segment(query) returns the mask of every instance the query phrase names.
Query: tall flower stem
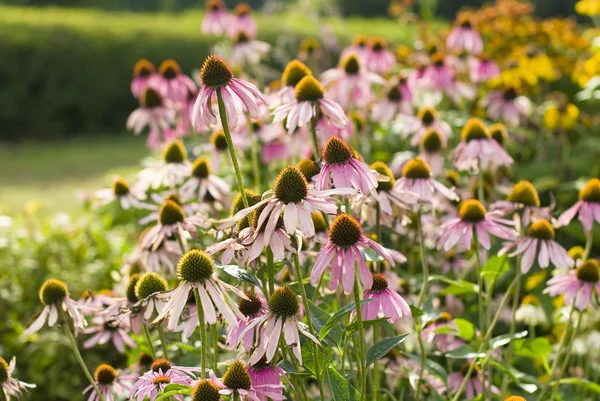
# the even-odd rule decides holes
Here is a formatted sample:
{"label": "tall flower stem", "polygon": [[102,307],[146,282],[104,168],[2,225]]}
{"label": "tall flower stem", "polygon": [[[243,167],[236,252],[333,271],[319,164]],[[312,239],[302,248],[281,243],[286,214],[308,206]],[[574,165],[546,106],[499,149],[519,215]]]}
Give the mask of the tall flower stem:
{"label": "tall flower stem", "polygon": [[[373,395],[374,401],[379,401],[379,386],[380,382],[378,361],[375,361],[373,365]],[[378,333],[379,329],[376,323],[373,327],[373,344],[376,344],[378,341]]]}
{"label": "tall flower stem", "polygon": [[230,131],[227,118],[225,105],[222,96],[220,87],[216,89],[220,119],[222,125],[228,148],[231,157],[235,172],[239,191],[245,208],[249,208],[249,205],[245,191],[242,177],[236,152],[234,148]]}
{"label": "tall flower stem", "polygon": [[142,331],[145,341],[147,344],[151,355],[153,359],[157,359],[157,355],[153,345],[151,337],[148,328],[144,323],[142,326]]}
{"label": "tall flower stem", "polygon": [[252,162],[254,177],[255,190],[257,193],[261,193],[261,174],[259,161],[258,156],[258,145],[257,140],[255,136],[254,127],[251,118],[248,114],[247,118],[248,120],[248,125],[252,157]]}
{"label": "tall flower stem", "polygon": [[422,393],[422,384],[424,373],[426,366],[427,357],[424,343],[421,332],[421,327],[420,323],[417,318],[415,322],[416,333],[420,351],[421,353],[421,362],[418,380],[417,383],[417,387],[415,399],[416,401],[420,401]]}
{"label": "tall flower stem", "polygon": [[314,150],[315,154],[314,155],[315,160],[318,160],[321,156],[318,139],[316,131],[317,119],[316,117],[313,117],[310,122],[309,127],[310,125],[310,131]]}
{"label": "tall flower stem", "polygon": [[67,318],[66,314],[61,308],[57,308],[62,319],[65,333],[69,340],[71,347],[80,366],[84,374],[88,380],[98,396],[98,401],[104,401],[104,398],[97,385],[91,373],[87,367],[79,350],[77,344],[77,342],[70,328],[69,321]]}
{"label": "tall flower stem", "polygon": [[482,267],[479,252],[479,241],[477,235],[474,235],[473,239],[474,243],[473,249],[476,257],[476,270],[478,290],[479,328],[481,334],[485,334],[485,324],[484,295],[482,274]]}
{"label": "tall flower stem", "polygon": [[477,181],[477,189],[478,199],[484,206],[485,204],[485,199],[484,184],[483,169],[480,165],[480,170],[478,174]]}
{"label": "tall flower stem", "polygon": [[162,349],[163,351],[163,355],[165,359],[169,359],[168,354],[168,345],[167,347],[168,341],[167,343],[165,332],[163,327],[159,324],[157,327],[157,331],[158,331]]}
{"label": "tall flower stem", "polygon": [[206,325],[204,317],[204,313],[198,289],[194,287],[194,292],[199,322],[199,326],[201,339],[201,378],[205,378],[206,368],[206,350],[207,346],[206,333]]}
{"label": "tall flower stem", "polygon": [[[315,332],[311,317],[308,300],[304,286],[303,278],[298,255],[296,252],[293,256],[296,278],[299,287],[305,314],[307,318],[307,322],[310,333],[318,337],[318,333]],[[312,350],[315,363],[315,374],[320,395],[320,400],[325,401],[321,372],[321,367],[319,362],[317,345],[312,342]]]}
{"label": "tall flower stem", "polygon": [[586,244],[585,246],[583,260],[587,259],[591,251],[591,250],[593,243],[593,225],[590,230],[586,235]]}
{"label": "tall flower stem", "polygon": [[425,300],[427,294],[429,279],[429,273],[427,260],[427,256],[425,247],[423,230],[422,225],[422,220],[421,207],[420,205],[417,214],[417,229],[419,238],[420,252],[420,256],[422,268],[423,276],[423,281],[421,289],[418,297],[417,304],[418,307],[421,308]]}
{"label": "tall flower stem", "polygon": [[218,343],[218,336],[217,325],[215,324],[210,327],[211,331],[211,334],[213,342],[213,369],[218,375],[218,367],[217,369],[218,363],[219,348]]}
{"label": "tall flower stem", "polygon": [[366,400],[366,383],[367,369],[366,365],[365,342],[364,328],[360,301],[360,288],[358,271],[355,267],[355,275],[353,292],[355,305],[356,319],[358,328],[359,340],[358,348],[360,353],[360,358],[357,362],[361,368],[360,386],[361,390],[361,401]]}
{"label": "tall flower stem", "polygon": [[275,270],[274,263],[274,256],[271,247],[269,246],[266,250],[267,265],[268,281],[268,295],[269,297],[273,294],[274,290],[274,274],[275,276],[274,268]]}

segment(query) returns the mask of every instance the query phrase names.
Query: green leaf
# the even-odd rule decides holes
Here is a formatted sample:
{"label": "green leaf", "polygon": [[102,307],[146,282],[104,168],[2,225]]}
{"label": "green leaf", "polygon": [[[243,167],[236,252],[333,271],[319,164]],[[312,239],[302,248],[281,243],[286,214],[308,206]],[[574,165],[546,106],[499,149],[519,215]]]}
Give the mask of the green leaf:
{"label": "green leaf", "polygon": [[[363,321],[363,328],[365,329],[372,326],[376,324],[382,323],[388,320],[388,318],[382,317],[384,318],[379,318],[372,320],[367,320]],[[347,326],[345,332],[346,336],[350,336],[358,330],[358,322],[354,321],[354,322]]]}
{"label": "green leaf", "polygon": [[190,395],[192,392],[192,388],[184,385],[174,383],[167,385],[164,389],[154,401],[159,401],[175,395],[183,394],[184,395]]}
{"label": "green leaf", "polygon": [[547,338],[541,337],[533,339],[519,339],[515,340],[514,344],[514,348],[515,354],[533,359],[541,359],[546,361],[552,349],[552,346]]}
{"label": "green leaf", "polygon": [[[313,303],[312,301],[308,300],[311,320],[313,324],[316,333],[320,333],[320,332],[326,324],[330,318],[330,314],[325,311],[318,306]],[[331,344],[340,344],[343,332],[340,326],[334,326],[329,332],[325,339],[330,341]]]}
{"label": "green leaf", "polygon": [[511,340],[515,339],[519,339],[524,337],[527,336],[528,332],[527,330],[523,330],[525,331],[518,332],[511,335],[507,334],[495,337],[490,340],[490,348],[495,349],[505,345],[511,342]]}
{"label": "green leaf", "polygon": [[501,371],[509,375],[516,385],[525,391],[531,394],[536,392],[539,387],[539,383],[536,378],[533,377],[515,369],[512,367],[507,367],[500,363],[490,359],[489,363]]}
{"label": "green leaf", "polygon": [[454,280],[450,279],[445,276],[434,275],[430,277],[430,281],[434,281],[436,280],[444,282],[449,285],[443,290],[439,293],[442,295],[457,295],[476,294],[478,291],[478,285],[462,280]]}
{"label": "green leaf", "polygon": [[424,312],[419,308],[413,305],[410,305],[410,308],[413,319],[415,320],[419,318],[424,315]]}
{"label": "green leaf", "polygon": [[[427,370],[431,372],[437,376],[444,381],[446,381],[448,374],[446,370],[443,366],[429,358],[426,361]],[[421,361],[421,356],[416,354],[408,353],[402,353],[409,358],[420,363]]]}
{"label": "green leaf", "polygon": [[179,342],[174,342],[170,344],[174,344],[178,348],[187,352],[198,353],[196,354],[201,354],[201,349],[190,344],[187,344]]}
{"label": "green leaf", "polygon": [[370,248],[364,248],[360,250],[360,251],[364,259],[371,262],[380,262],[384,260],[385,259],[381,256],[374,250]]}
{"label": "green leaf", "polygon": [[571,378],[565,378],[561,379],[557,382],[552,382],[558,384],[569,384],[583,387],[587,389],[595,392],[600,394],[600,385],[597,383],[585,379],[573,377]]}
{"label": "green leaf", "polygon": [[290,361],[284,359],[280,361],[277,365],[279,367],[288,375],[309,376],[310,376],[310,372],[299,372],[293,365]]}
{"label": "green leaf", "polygon": [[483,353],[477,353],[474,349],[467,345],[463,345],[455,350],[450,352],[445,355],[447,358],[456,359],[468,359],[480,357],[483,357],[487,354]]}
{"label": "green leaf", "polygon": [[360,400],[360,395],[358,391],[349,383],[347,379],[342,376],[333,366],[329,364],[326,370],[326,379],[331,389],[332,397],[332,401],[355,401]]}
{"label": "green leaf", "polygon": [[[328,333],[348,314],[355,310],[355,304],[353,303],[345,306],[339,310],[333,315],[329,318],[325,324],[319,331],[319,340],[323,340]],[[373,298],[371,299],[366,299],[361,301],[361,306],[373,301],[378,300]]]}
{"label": "green leaf", "polygon": [[226,273],[242,281],[262,289],[261,283],[260,282],[255,275],[250,273],[236,265],[214,265],[219,269],[223,270]]}
{"label": "green leaf", "polygon": [[[306,343],[302,346],[301,351],[303,363],[303,367],[313,375],[316,377],[315,363],[314,359],[314,355],[312,351],[312,344]],[[317,356],[319,359],[319,363],[321,368],[321,372],[324,371],[326,365],[332,361],[332,348],[330,347],[320,348],[322,347],[317,347]]]}
{"label": "green leaf", "polygon": [[475,328],[473,324],[469,321],[461,318],[455,318],[453,321],[457,327],[459,336],[467,341],[471,341],[475,334]]}
{"label": "green leaf", "polygon": [[367,368],[376,361],[380,359],[387,354],[390,350],[399,345],[407,338],[409,334],[405,333],[398,336],[393,337],[382,340],[376,343],[368,350],[367,355],[367,361],[366,366]]}
{"label": "green leaf", "polygon": [[499,256],[495,255],[495,256],[490,257],[483,267],[482,270],[481,275],[488,283],[491,287],[495,283],[496,279],[506,273],[510,268],[507,255]]}

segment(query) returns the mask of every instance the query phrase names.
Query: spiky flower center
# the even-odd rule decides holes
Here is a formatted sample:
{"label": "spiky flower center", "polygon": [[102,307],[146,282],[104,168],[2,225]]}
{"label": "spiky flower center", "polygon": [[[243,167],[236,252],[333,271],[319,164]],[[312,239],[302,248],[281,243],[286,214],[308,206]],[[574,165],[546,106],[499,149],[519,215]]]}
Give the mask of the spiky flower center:
{"label": "spiky flower center", "polygon": [[454,170],[448,170],[445,175],[445,179],[453,186],[457,187],[460,181],[460,176],[458,172]]}
{"label": "spiky flower center", "polygon": [[137,302],[139,300],[136,294],[136,286],[140,278],[140,274],[130,274],[129,279],[126,291],[126,296],[129,302],[133,304]]}
{"label": "spiky flower center", "polygon": [[241,298],[238,303],[238,307],[241,313],[245,316],[254,316],[260,311],[262,307],[262,303],[259,297],[252,293],[247,292],[245,295],[248,299]]}
{"label": "spiky flower center", "polygon": [[444,67],[445,63],[445,58],[443,54],[439,53],[434,53],[436,54],[433,54],[431,59],[434,67],[439,68]]}
{"label": "spiky flower center", "polygon": [[451,263],[455,262],[457,258],[456,252],[452,250],[451,250],[447,252],[446,256],[446,260]]}
{"label": "spiky flower center", "polygon": [[394,187],[395,179],[391,171],[387,165],[382,162],[378,161],[371,164],[370,169],[376,171],[383,176],[387,177],[390,181],[378,181],[377,191],[389,191]]}
{"label": "spiky flower center", "polygon": [[[258,223],[260,219],[260,217],[262,213],[265,209],[267,205],[266,203],[265,203],[253,211],[250,217],[250,221],[249,222],[252,227],[257,228],[258,228]],[[283,227],[283,220],[281,214],[280,215],[276,224],[276,229]],[[261,230],[264,230],[265,226],[264,224],[261,228]]]}
{"label": "spiky flower center", "polygon": [[135,288],[135,292],[138,299],[145,299],[151,295],[160,292],[165,292],[168,288],[168,284],[166,280],[158,274],[153,272],[142,275],[137,284]]}
{"label": "spiky flower center", "polygon": [[161,225],[165,226],[183,222],[185,218],[185,215],[183,210],[179,204],[172,200],[166,200],[161,206],[159,210],[159,220]]}
{"label": "spiky flower center", "polygon": [[353,44],[358,47],[363,48],[367,46],[369,40],[368,36],[361,34],[357,35],[353,38]]}
{"label": "spiky flower center", "polygon": [[473,140],[489,139],[490,137],[489,131],[485,124],[480,119],[476,118],[470,118],[467,122],[462,131],[461,136],[462,140],[467,143]]}
{"label": "spiky flower center", "polygon": [[318,164],[314,161],[310,159],[304,159],[299,162],[297,166],[298,170],[303,174],[307,181],[309,181],[316,175],[320,172],[320,168]]}
{"label": "spiky flower center", "polygon": [[179,261],[177,268],[177,274],[180,279],[190,283],[202,283],[211,278],[215,270],[214,262],[213,262],[212,257],[203,251],[196,249],[192,249],[184,254]]}
{"label": "spiky flower center", "polygon": [[301,43],[300,48],[305,52],[310,55],[321,48],[320,42],[317,40],[313,38],[305,38]]}
{"label": "spiky flower center", "polygon": [[275,181],[273,189],[277,198],[278,199],[285,204],[292,203],[298,203],[305,199],[308,194],[308,183],[305,177],[299,169],[293,166],[288,166],[280,172]]}
{"label": "spiky flower center", "polygon": [[460,25],[461,28],[466,29],[471,29],[472,27],[472,25],[470,21],[468,20],[464,20]]}
{"label": "spiky flower center", "polygon": [[507,200],[511,202],[522,204],[529,207],[540,207],[540,200],[539,195],[536,189],[531,182],[524,180],[517,182],[513,188],[509,195],[508,194]]}
{"label": "spiky flower center", "polygon": [[585,250],[583,247],[579,246],[575,246],[571,248],[570,248],[568,252],[569,256],[574,260],[584,259],[583,258],[585,254]]}
{"label": "spiky flower center", "polygon": [[4,383],[8,380],[9,376],[9,366],[7,362],[1,357],[0,358],[0,385]]}
{"label": "spiky flower center", "polygon": [[183,143],[179,140],[174,140],[169,142],[163,151],[162,155],[162,159],[167,163],[183,163],[187,158],[187,152]]}
{"label": "spiky flower center", "polygon": [[402,99],[402,94],[398,85],[393,85],[389,90],[387,94],[387,99],[391,102],[400,102]]}
{"label": "spiky flower center", "polygon": [[109,385],[113,383],[117,376],[116,370],[111,366],[107,364],[102,364],[97,367],[94,376],[96,381],[100,384]]}
{"label": "spiky flower center", "polygon": [[373,38],[371,44],[372,42],[371,49],[375,52],[380,52],[386,49],[387,45],[386,41],[384,39],[380,38]]}
{"label": "spiky flower center", "polygon": [[154,89],[150,87],[147,87],[142,94],[139,100],[141,106],[145,108],[154,108],[162,106],[163,101],[161,95]]}
{"label": "spiky flower center", "polygon": [[41,287],[39,292],[39,296],[42,303],[47,306],[55,305],[60,303],[69,295],[67,287],[63,282],[55,279],[50,279],[45,281]]}
{"label": "spiky flower center", "polygon": [[206,9],[210,11],[216,12],[217,11],[224,10],[225,8],[225,3],[221,0],[208,0],[206,3]]}
{"label": "spiky flower center", "polygon": [[152,371],[156,373],[161,372],[165,373],[166,372],[171,369],[171,362],[164,358],[161,358],[154,361],[151,366]]}
{"label": "spiky flower center", "polygon": [[234,42],[236,44],[249,42],[251,38],[244,32],[243,31],[239,31],[237,35]]}
{"label": "spiky flower center", "polygon": [[447,312],[441,312],[439,317],[434,320],[434,323],[439,324],[447,323],[451,321],[452,320],[452,316]]}
{"label": "spiky flower center", "polygon": [[430,107],[426,107],[419,110],[418,115],[419,119],[420,119],[422,124],[427,127],[428,126],[432,125],[435,121],[437,117],[437,111],[434,109]]}
{"label": "spiky flower center", "polygon": [[283,85],[288,86],[294,87],[305,77],[312,74],[311,70],[303,63],[296,59],[289,62],[286,66],[284,70],[282,75],[282,79]]}
{"label": "spiky flower center", "polygon": [[181,73],[181,69],[178,63],[175,60],[169,59],[162,62],[159,68],[159,72],[165,79],[170,80],[175,78]]}
{"label": "spiky flower center", "polygon": [[165,384],[169,384],[171,381],[170,377],[168,376],[156,376],[152,381],[153,384],[156,385]]}
{"label": "spiky flower center", "polygon": [[136,62],[136,63],[133,70],[133,76],[136,77],[140,77],[144,78],[148,77],[155,71],[155,67],[154,66],[151,62],[146,59],[141,59]]}
{"label": "spiky flower center", "polygon": [[516,88],[514,87],[507,87],[503,92],[503,99],[506,101],[512,101],[518,97],[518,93]]}
{"label": "spiky flower center", "polygon": [[436,153],[440,151],[442,147],[442,138],[438,131],[434,129],[429,129],[421,141],[421,145],[422,149],[429,153]]}
{"label": "spiky flower center", "polygon": [[544,240],[553,240],[555,236],[554,230],[551,224],[546,220],[541,219],[535,222],[530,225],[528,229],[528,236],[531,237]]}
{"label": "spiky flower center", "polygon": [[579,197],[581,201],[600,203],[600,180],[596,178],[589,181],[580,192]]}
{"label": "spiky flower center", "polygon": [[232,70],[224,60],[218,56],[214,55],[210,55],[203,63],[200,73],[202,84],[210,88],[217,88],[229,84],[233,78]]}
{"label": "spiky flower center", "polygon": [[318,211],[316,211],[311,214],[311,218],[315,228],[315,232],[317,233],[326,232],[327,230],[327,225],[324,218],[322,213]]}
{"label": "spiky flower center", "polygon": [[379,293],[388,289],[388,281],[384,275],[377,273],[372,275],[372,279],[373,277],[373,283],[371,288],[371,292],[377,292]]}
{"label": "spiky flower center", "polygon": [[231,364],[223,376],[222,381],[225,386],[231,389],[237,390],[239,389],[248,390],[252,387],[252,382],[249,373],[244,365],[241,361],[237,361]]}
{"label": "spiky flower center", "polygon": [[250,15],[252,13],[252,9],[251,6],[246,3],[239,3],[234,9],[234,14],[239,17],[244,16]]}
{"label": "spiky flower center", "polygon": [[470,199],[463,202],[460,207],[459,211],[459,215],[462,220],[468,222],[475,223],[483,221],[485,219],[486,209],[479,201],[474,199]]}
{"label": "spiky flower center", "polygon": [[192,391],[192,401],[221,401],[221,396],[219,392],[219,389],[212,381],[201,379],[196,385]]}
{"label": "spiky flower center", "polygon": [[416,158],[407,162],[404,166],[402,171],[403,177],[410,179],[429,179],[431,176],[431,170],[428,164],[420,157],[416,157]]}
{"label": "spiky flower center", "polygon": [[359,73],[360,69],[360,63],[357,55],[355,54],[348,54],[350,55],[346,56],[342,62],[342,67],[346,73],[346,74],[351,75],[355,75]]}
{"label": "spiky flower center", "polygon": [[467,362],[468,363],[464,363],[461,367],[461,373],[464,377],[468,377],[470,379],[477,376],[478,373],[480,369],[480,367],[476,365],[473,368],[470,374],[471,375],[469,375],[469,371],[471,367],[472,364]]}
{"label": "spiky flower center", "polygon": [[332,164],[345,163],[353,157],[353,150],[350,145],[349,145],[342,140],[334,136],[332,136],[327,142],[322,152],[322,157],[328,164]]}
{"label": "spiky flower center", "polygon": [[580,267],[577,268],[576,273],[577,279],[583,282],[590,283],[598,283],[600,280],[600,267],[597,261],[593,259],[588,259],[582,263]]}
{"label": "spiky flower center", "polygon": [[[238,193],[234,199],[231,206],[230,215],[232,216],[234,215],[245,207],[242,198],[241,193]],[[255,205],[260,199],[254,191],[247,189],[244,190],[250,207],[251,206]]]}
{"label": "spiky flower center", "polygon": [[211,134],[210,141],[218,151],[224,151],[228,149],[228,147],[225,135],[223,130],[219,130]]}
{"label": "spiky flower center", "polygon": [[346,213],[338,214],[330,226],[329,237],[333,244],[338,247],[347,248],[357,244],[363,235],[362,228],[357,220],[353,217]]}
{"label": "spiky flower center", "polygon": [[495,123],[489,127],[489,130],[491,138],[493,139],[503,147],[505,146],[508,141],[508,133],[507,129],[505,125],[501,123]]}
{"label": "spiky flower center", "polygon": [[211,172],[211,170],[209,162],[206,158],[202,157],[200,157],[194,161],[192,168],[192,174],[196,177],[202,179],[208,178]]}
{"label": "spiky flower center", "polygon": [[152,356],[144,352],[141,352],[138,357],[138,364],[143,367],[142,371],[146,371],[146,368],[151,368],[151,366],[154,360],[153,360]]}
{"label": "spiky flower center", "polygon": [[325,91],[322,85],[316,78],[311,75],[307,75],[300,80],[295,87],[295,96],[298,102],[308,101],[313,102],[320,100],[324,97]]}
{"label": "spiky flower center", "polygon": [[126,195],[130,192],[130,186],[128,182],[124,179],[120,177],[116,177],[118,178],[115,178],[112,184],[112,190],[114,194],[118,197],[120,197]]}
{"label": "spiky flower center", "polygon": [[294,291],[288,286],[284,286],[275,290],[268,303],[269,309],[276,317],[287,318],[297,316],[300,310],[300,306],[298,297]]}

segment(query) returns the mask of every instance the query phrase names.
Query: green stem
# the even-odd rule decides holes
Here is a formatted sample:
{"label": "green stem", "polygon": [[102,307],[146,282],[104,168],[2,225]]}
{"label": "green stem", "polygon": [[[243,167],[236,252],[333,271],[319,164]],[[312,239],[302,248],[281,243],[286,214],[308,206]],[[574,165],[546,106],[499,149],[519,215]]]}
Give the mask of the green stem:
{"label": "green stem", "polygon": [[204,317],[204,313],[198,289],[194,287],[194,292],[197,308],[198,317],[199,323],[199,327],[201,339],[201,378],[205,378],[206,368],[206,350],[207,346],[206,335],[206,325]]}
{"label": "green stem", "polygon": [[317,301],[316,300],[318,296],[324,279],[324,275],[322,275],[318,282],[314,292],[313,294],[312,301],[313,303]]}
{"label": "green stem", "polygon": [[268,289],[269,297],[273,295],[274,289],[274,256],[270,246],[266,249],[267,264],[268,278]]}
{"label": "green stem", "polygon": [[586,234],[586,243],[584,253],[583,260],[586,260],[589,256],[592,248],[593,242],[593,225],[591,229],[590,229],[589,233]]}
{"label": "green stem", "polygon": [[[379,365],[377,359],[373,365],[373,393],[374,401],[379,401],[379,386],[380,382],[379,373]],[[373,327],[373,344],[376,344],[378,341],[378,333],[379,329],[376,323]]]}
{"label": "green stem", "polygon": [[[303,277],[300,265],[298,254],[293,254],[296,278],[300,291],[305,315],[307,319],[307,323],[311,334],[318,338],[318,333],[315,332],[311,317],[308,300],[304,286]],[[321,373],[321,367],[319,362],[317,344],[312,343],[312,350],[315,363],[315,373],[321,401],[325,400],[323,387]]]}
{"label": "green stem", "polygon": [[76,340],[73,334],[70,329],[70,325],[65,312],[59,306],[59,313],[63,322],[64,331],[69,340],[71,347],[80,366],[84,374],[98,396],[98,401],[104,401],[104,398],[97,385],[91,373],[87,367],[79,350],[77,344]]}
{"label": "green stem", "polygon": [[420,205],[417,214],[417,227],[419,239],[420,247],[420,256],[422,268],[423,276],[423,281],[422,285],[417,302],[417,306],[421,308],[425,300],[427,294],[429,279],[429,273],[427,259],[427,255],[425,247],[423,229],[422,230],[421,211]]}
{"label": "green stem", "polygon": [[479,329],[482,336],[485,332],[485,315],[484,302],[483,281],[481,272],[482,268],[481,263],[479,252],[479,241],[476,234],[473,239],[474,245],[473,249],[476,257],[476,270],[478,289]]}
{"label": "green stem", "polygon": [[354,297],[356,317],[358,329],[359,339],[358,347],[360,354],[360,358],[357,362],[361,367],[360,387],[361,389],[361,401],[366,401],[366,379],[367,373],[365,347],[365,339],[362,315],[360,300],[360,288],[358,270],[355,265],[355,276],[353,293]]}
{"label": "green stem", "polygon": [[478,182],[477,187],[478,199],[484,206],[485,204],[484,181],[483,177],[484,171],[483,173],[483,169],[480,165],[480,170],[478,174],[477,181]]}
{"label": "green stem", "polygon": [[157,359],[157,355],[152,342],[148,327],[144,324],[142,326],[142,332],[145,340],[149,348],[149,350],[153,359]]}
{"label": "green stem", "polygon": [[229,129],[225,106],[222,96],[220,86],[216,90],[220,119],[223,129],[227,144],[234,168],[236,176],[239,191],[245,208],[249,208],[249,205],[244,187],[243,181],[236,152],[233,144],[231,134]]}
{"label": "green stem", "polygon": [[416,333],[419,346],[421,354],[421,362],[419,375],[417,383],[417,389],[415,399],[417,401],[421,400],[422,389],[422,385],[424,374],[426,367],[426,363],[427,357],[424,342],[422,337],[420,323],[417,318],[415,322]]}
{"label": "green stem", "polygon": [[314,155],[314,159],[318,161],[321,157],[321,155],[319,147],[318,139],[316,131],[317,118],[313,117],[310,122],[309,127],[310,125],[310,131],[314,150],[315,154]]}
{"label": "green stem", "polygon": [[258,157],[258,144],[254,132],[254,127],[252,123],[251,117],[248,115],[247,117],[252,157],[252,162],[254,175],[254,179],[255,189],[257,193],[261,193],[261,174],[260,165]]}
{"label": "green stem", "polygon": [[213,363],[215,374],[218,374],[218,360],[219,360],[218,356],[219,352],[218,341],[218,336],[217,325],[215,324],[210,327],[211,329],[211,334],[213,342]]}
{"label": "green stem", "polygon": [[163,351],[163,355],[165,359],[169,359],[168,354],[168,344],[164,330],[164,328],[159,324],[157,327],[161,344]]}

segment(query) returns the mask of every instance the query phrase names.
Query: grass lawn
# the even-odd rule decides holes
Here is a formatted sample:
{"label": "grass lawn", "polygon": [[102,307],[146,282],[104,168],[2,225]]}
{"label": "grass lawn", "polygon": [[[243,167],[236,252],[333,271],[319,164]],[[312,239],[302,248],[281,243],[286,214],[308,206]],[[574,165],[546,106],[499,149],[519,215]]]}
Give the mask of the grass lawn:
{"label": "grass lawn", "polygon": [[117,173],[123,174],[136,169],[141,159],[150,154],[145,145],[145,138],[125,134],[88,137],[49,142],[28,142],[17,144],[3,144],[0,148],[0,209],[17,212],[34,202],[50,212],[69,211],[77,207],[78,201],[76,197],[77,190],[94,191],[110,184],[112,176]]}

